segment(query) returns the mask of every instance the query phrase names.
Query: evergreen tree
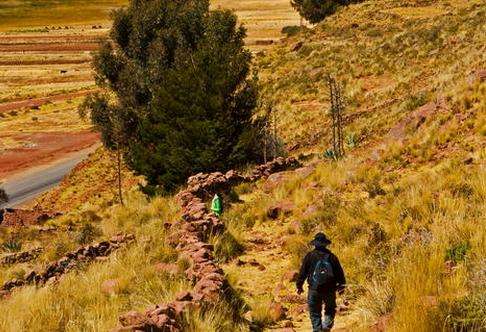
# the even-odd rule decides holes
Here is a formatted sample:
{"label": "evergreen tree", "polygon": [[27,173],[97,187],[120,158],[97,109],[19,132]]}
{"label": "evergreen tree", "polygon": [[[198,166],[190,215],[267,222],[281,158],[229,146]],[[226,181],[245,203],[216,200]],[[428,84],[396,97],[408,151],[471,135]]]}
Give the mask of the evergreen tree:
{"label": "evergreen tree", "polygon": [[111,41],[105,42],[94,58],[94,67],[98,85],[107,88],[106,93],[88,97],[82,108],[90,110],[93,123],[101,132],[105,146],[112,147],[122,143],[126,164],[138,173],[146,176],[150,185],[162,185],[165,189],[173,189],[190,175],[201,171],[224,170],[249,161],[258,161],[260,154],[259,135],[261,123],[255,125],[252,121],[257,95],[255,79],[250,77],[251,53],[244,48],[245,29],[237,24],[237,18],[232,12],[225,10],[210,11],[208,0],[132,0],[127,8],[117,10],[114,14],[114,23],[110,35]]}
{"label": "evergreen tree", "polygon": [[304,18],[308,21],[313,24],[319,23],[327,17],[335,13],[339,7],[353,3],[360,2],[363,0],[291,0],[291,4],[294,9]]}

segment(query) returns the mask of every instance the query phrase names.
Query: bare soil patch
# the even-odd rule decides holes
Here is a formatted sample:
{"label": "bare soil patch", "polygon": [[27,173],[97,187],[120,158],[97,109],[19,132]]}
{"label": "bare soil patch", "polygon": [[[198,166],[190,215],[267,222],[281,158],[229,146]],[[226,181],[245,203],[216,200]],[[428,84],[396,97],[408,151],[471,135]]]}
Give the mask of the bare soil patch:
{"label": "bare soil patch", "polygon": [[32,142],[31,146],[7,150],[0,154],[0,177],[5,177],[26,169],[48,163],[61,158],[67,154],[87,148],[93,145],[99,141],[99,133],[85,131],[76,133],[68,132],[42,133],[21,133],[12,138],[22,140],[28,140]]}

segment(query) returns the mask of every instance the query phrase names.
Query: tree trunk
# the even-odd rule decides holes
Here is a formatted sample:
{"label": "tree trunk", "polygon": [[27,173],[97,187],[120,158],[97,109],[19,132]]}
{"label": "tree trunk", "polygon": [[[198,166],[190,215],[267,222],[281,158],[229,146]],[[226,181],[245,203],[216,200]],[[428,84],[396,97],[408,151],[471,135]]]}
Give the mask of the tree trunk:
{"label": "tree trunk", "polygon": [[120,203],[123,207],[124,205],[124,203],[122,193],[122,188],[121,169],[121,154],[120,150],[119,143],[117,143],[117,163],[118,181],[118,192]]}

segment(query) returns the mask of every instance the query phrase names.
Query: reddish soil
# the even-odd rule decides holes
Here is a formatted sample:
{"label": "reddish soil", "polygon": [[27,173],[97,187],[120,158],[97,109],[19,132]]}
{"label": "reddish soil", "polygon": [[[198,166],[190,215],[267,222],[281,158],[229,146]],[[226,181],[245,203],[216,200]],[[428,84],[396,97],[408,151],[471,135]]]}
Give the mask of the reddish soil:
{"label": "reddish soil", "polygon": [[48,163],[61,158],[67,154],[87,148],[93,145],[99,141],[99,133],[86,132],[68,133],[64,132],[44,133],[27,133],[19,134],[13,137],[14,139],[25,140],[27,139],[35,144],[31,147],[19,148],[8,150],[0,154],[0,177],[4,177],[32,167]]}
{"label": "reddish soil", "polygon": [[57,212],[51,211],[45,211],[38,209],[29,210],[15,209],[5,209],[0,211],[0,222],[1,226],[12,227],[21,227],[40,224],[47,220],[56,217],[62,214]]}
{"label": "reddish soil", "polygon": [[40,52],[49,52],[78,51],[93,51],[99,48],[99,42],[91,42],[89,43],[48,43],[26,44],[8,44],[0,45],[0,52],[33,52],[31,51]]}
{"label": "reddish soil", "polygon": [[21,66],[34,65],[32,66],[41,65],[59,65],[78,64],[89,63],[92,59],[64,59],[42,60],[29,60],[20,59],[16,60],[0,60],[0,66]]}
{"label": "reddish soil", "polygon": [[39,107],[49,102],[62,101],[74,98],[85,96],[90,93],[97,91],[95,90],[85,90],[71,93],[55,95],[50,96],[25,100],[9,102],[5,103],[0,103],[0,113],[25,108]]}

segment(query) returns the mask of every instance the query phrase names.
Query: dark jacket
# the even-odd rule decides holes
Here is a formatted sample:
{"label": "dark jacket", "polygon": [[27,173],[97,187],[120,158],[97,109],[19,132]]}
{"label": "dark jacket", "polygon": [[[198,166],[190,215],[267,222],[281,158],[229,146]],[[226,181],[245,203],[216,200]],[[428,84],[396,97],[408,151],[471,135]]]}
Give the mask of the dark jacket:
{"label": "dark jacket", "polygon": [[325,254],[329,254],[329,259],[332,266],[334,275],[334,279],[332,283],[328,285],[324,285],[323,288],[330,289],[328,288],[335,289],[342,288],[346,283],[344,272],[338,259],[332,252],[325,248],[316,248],[307,254],[304,259],[301,267],[299,275],[296,282],[297,286],[297,289],[301,289],[306,279],[307,279],[308,283],[317,263]]}

